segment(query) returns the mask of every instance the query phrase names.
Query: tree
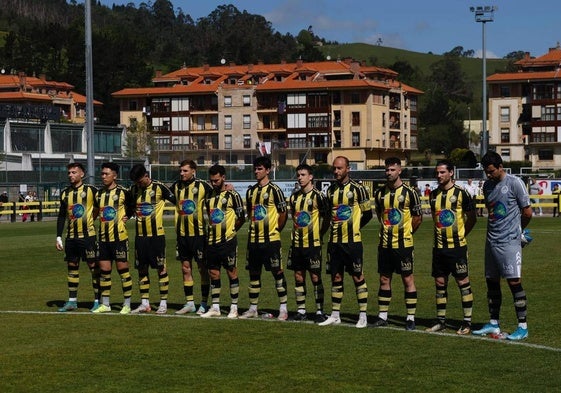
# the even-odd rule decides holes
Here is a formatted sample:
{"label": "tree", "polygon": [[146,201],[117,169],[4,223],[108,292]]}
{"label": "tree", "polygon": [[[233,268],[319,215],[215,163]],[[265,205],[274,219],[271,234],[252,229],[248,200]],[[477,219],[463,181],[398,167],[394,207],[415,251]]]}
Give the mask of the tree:
{"label": "tree", "polygon": [[123,150],[125,157],[135,159],[143,159],[150,155],[151,151],[155,149],[155,143],[150,128],[145,119],[141,120],[140,122],[130,118],[130,125],[126,130],[125,143],[123,147]]}

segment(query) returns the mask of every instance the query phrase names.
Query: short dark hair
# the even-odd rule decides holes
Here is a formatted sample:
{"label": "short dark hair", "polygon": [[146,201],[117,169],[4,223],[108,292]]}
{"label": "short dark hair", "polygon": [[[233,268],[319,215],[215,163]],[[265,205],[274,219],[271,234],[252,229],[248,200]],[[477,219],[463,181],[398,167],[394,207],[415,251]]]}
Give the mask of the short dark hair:
{"label": "short dark hair", "polygon": [[209,175],[213,176],[214,175],[218,174],[222,176],[224,176],[226,172],[225,169],[225,167],[221,165],[215,164],[208,169]]}
{"label": "short dark hair", "polygon": [[77,162],[73,162],[68,164],[67,167],[68,170],[73,168],[77,168],[81,169],[85,174],[86,170],[82,163]]}
{"label": "short dark hair", "polygon": [[385,162],[385,166],[387,166],[396,165],[401,166],[401,162],[400,158],[396,157],[389,157],[387,158],[386,158],[384,162]]}
{"label": "short dark hair", "polygon": [[481,162],[483,168],[487,168],[488,166],[492,165],[496,168],[503,164],[503,160],[499,154],[493,151],[489,151],[482,157]]}
{"label": "short dark hair", "polygon": [[114,172],[118,174],[120,169],[119,165],[113,162],[105,162],[101,164],[101,169],[107,168]]}
{"label": "short dark hair", "polygon": [[253,165],[254,168],[260,166],[262,166],[267,169],[271,169],[272,165],[270,158],[266,156],[259,156],[254,160]]}
{"label": "short dark hair", "polygon": [[444,165],[447,169],[449,171],[453,171],[454,167],[453,162],[448,159],[439,159],[436,164],[436,167]]}
{"label": "short dark hair", "polygon": [[195,161],[187,159],[186,159],[182,161],[181,162],[179,165],[181,167],[185,166],[189,166],[191,169],[195,170],[197,169],[197,165]]}
{"label": "short dark hair", "polygon": [[144,165],[142,164],[135,164],[131,169],[129,174],[130,176],[130,180],[134,181],[132,182],[136,182],[139,180],[148,173],[148,172]]}
{"label": "short dark hair", "polygon": [[306,164],[301,164],[297,166],[296,170],[297,172],[301,170],[306,170],[309,174],[313,174],[313,169],[310,165]]}

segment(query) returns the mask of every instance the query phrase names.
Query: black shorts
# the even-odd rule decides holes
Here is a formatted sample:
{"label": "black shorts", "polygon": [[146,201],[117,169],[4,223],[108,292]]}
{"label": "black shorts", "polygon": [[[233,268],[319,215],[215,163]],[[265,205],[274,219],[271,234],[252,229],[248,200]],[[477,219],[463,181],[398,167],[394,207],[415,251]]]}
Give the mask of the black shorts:
{"label": "black shorts", "polygon": [[378,273],[388,276],[390,276],[395,273],[405,276],[413,275],[414,261],[414,247],[407,247],[395,249],[378,247]]}
{"label": "black shorts", "polygon": [[128,261],[129,243],[127,239],[122,241],[104,242],[103,241],[99,242],[99,260],[104,261],[109,261],[124,262]]}
{"label": "black shorts", "polygon": [[246,269],[252,272],[261,271],[263,267],[268,271],[278,271],[283,269],[281,243],[280,241],[273,241],[268,243],[248,243],[247,256],[247,262]]}
{"label": "black shorts", "polygon": [[363,274],[363,246],[361,241],[357,243],[329,243],[327,251],[327,264],[326,262],[327,273],[332,275],[336,273],[343,274],[345,271],[354,276],[359,276]]}
{"label": "black shorts", "polygon": [[451,274],[454,278],[462,280],[468,276],[468,257],[467,246],[463,246],[447,249],[433,248],[432,261],[432,277],[447,277]]}
{"label": "black shorts", "polygon": [[206,265],[208,269],[218,270],[222,267],[230,271],[236,267],[237,263],[237,237],[228,241],[219,244],[213,245],[207,245],[207,254]]}
{"label": "black shorts", "polygon": [[67,238],[65,242],[65,261],[70,262],[78,262],[82,260],[90,263],[98,261],[98,244],[97,237],[93,236],[88,237],[80,238]]}
{"label": "black shorts", "polygon": [[140,269],[150,267],[155,269],[165,267],[166,263],[166,249],[165,238],[164,234],[159,236],[146,237],[138,236],[135,239],[135,268]]}
{"label": "black shorts", "polygon": [[176,259],[180,261],[187,261],[191,262],[194,261],[198,263],[204,263],[205,261],[206,238],[203,236],[182,236],[177,238],[176,251]]}
{"label": "black shorts", "polygon": [[322,246],[312,247],[297,247],[291,246],[288,253],[287,264],[287,268],[294,271],[309,271],[312,273],[319,275],[321,274],[322,256]]}

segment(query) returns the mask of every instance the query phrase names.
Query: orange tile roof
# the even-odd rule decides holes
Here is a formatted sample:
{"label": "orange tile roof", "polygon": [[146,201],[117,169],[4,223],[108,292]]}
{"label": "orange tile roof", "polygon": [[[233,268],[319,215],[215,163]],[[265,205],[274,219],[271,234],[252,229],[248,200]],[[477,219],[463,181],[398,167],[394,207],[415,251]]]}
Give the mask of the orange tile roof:
{"label": "orange tile roof", "polygon": [[[153,78],[153,83],[161,83],[178,82],[174,85],[136,88],[128,88],[112,93],[114,97],[119,98],[140,96],[179,95],[193,93],[211,93],[216,91],[220,84],[231,76],[239,76],[241,81],[249,80],[251,76],[261,76],[259,83],[254,85],[257,91],[276,91],[302,89],[357,88],[375,88],[388,89],[392,87],[400,87],[411,93],[422,94],[421,90],[399,83],[395,79],[399,73],[389,69],[373,66],[363,66],[356,62],[340,61],[327,61],[306,63],[301,61],[294,63],[234,65],[191,67],[183,67],[170,73]],[[358,79],[332,80],[324,80],[326,75],[355,75]],[[387,82],[383,80],[365,79],[365,75],[375,74],[381,78],[387,78]],[[201,82],[208,76],[218,78],[208,85]],[[234,85],[222,84],[222,88],[240,88],[246,84]],[[309,78],[305,80],[298,79],[301,73],[306,74]],[[188,85],[184,85],[179,82],[186,79],[192,80]],[[282,76],[284,81],[277,81],[273,78],[278,75]],[[309,80],[310,74],[317,74],[320,78],[313,76]]]}
{"label": "orange tile roof", "polygon": [[534,67],[549,66],[561,65],[561,49],[559,45],[555,48],[550,48],[549,52],[541,56],[535,58],[531,58],[527,57],[520,60],[514,63],[524,68]]}
{"label": "orange tile roof", "polygon": [[[73,91],[71,92],[74,102],[81,104],[86,104],[87,97],[86,96],[76,92]],[[100,106],[105,105],[102,102],[94,99],[93,102],[94,105],[96,105]]]}
{"label": "orange tile roof", "polygon": [[540,72],[527,72],[505,73],[500,73],[491,75],[487,79],[488,82],[497,82],[533,80],[542,80],[561,79],[561,71],[544,71]]}

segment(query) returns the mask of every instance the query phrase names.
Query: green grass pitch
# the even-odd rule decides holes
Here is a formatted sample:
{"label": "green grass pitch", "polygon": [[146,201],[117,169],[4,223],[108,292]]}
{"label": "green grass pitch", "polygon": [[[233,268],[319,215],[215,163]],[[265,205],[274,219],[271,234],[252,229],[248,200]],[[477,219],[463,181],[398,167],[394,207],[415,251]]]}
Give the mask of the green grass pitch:
{"label": "green grass pitch", "polygon": [[[203,319],[196,317],[176,317],[172,313],[183,304],[182,282],[179,263],[175,259],[175,237],[171,220],[166,223],[168,266],[170,276],[169,316],[141,315],[94,315],[88,312],[92,298],[89,274],[82,263],[78,312],[61,314],[55,311],[66,299],[66,269],[62,253],[55,251],[55,223],[51,221],[28,223],[0,223],[0,328],[2,333],[0,387],[1,392],[178,392],[196,391],[217,392],[367,392],[371,391],[408,392],[446,391],[451,392],[501,391],[508,392],[534,392],[557,391],[561,385],[561,296],[559,281],[561,277],[559,235],[561,220],[556,218],[535,217],[530,225],[534,242],[523,251],[523,284],[529,300],[529,338],[520,344],[483,338],[455,336],[453,328],[444,333],[428,334],[423,331],[435,317],[434,284],[430,275],[432,231],[431,221],[426,217],[415,237],[415,273],[419,296],[416,332],[406,332],[403,327],[405,310],[401,280],[394,276],[393,297],[390,312],[390,328],[354,329],[358,311],[352,280],[347,275],[342,310],[344,324],[322,328],[310,323],[251,320]],[[474,295],[474,323],[477,327],[488,319],[483,268],[483,253],[486,219],[480,219],[469,237],[470,273]],[[376,270],[377,222],[372,221],[363,230],[366,281],[369,289],[369,315],[371,322],[376,315],[378,282]],[[245,267],[246,224],[239,233],[240,307],[242,311],[248,307],[248,277]],[[261,310],[277,313],[278,303],[271,275],[265,272],[260,302]],[[502,329],[510,332],[517,326],[510,293],[503,282]],[[448,317],[451,325],[458,325],[461,319],[459,292],[454,282],[449,285]],[[111,301],[116,311],[123,300],[120,285],[115,272]],[[294,279],[287,270],[290,314],[295,312]],[[326,313],[330,311],[330,281],[325,275]],[[283,232],[283,254],[285,258],[289,239],[290,221]],[[133,306],[139,303],[137,276],[134,270]],[[157,285],[152,285],[151,304],[157,304]],[[223,285],[222,304],[228,305],[227,285]],[[195,300],[200,300],[200,290],[195,282]],[[308,293],[308,312],[313,310],[313,301]],[[157,282],[152,271],[152,283]]]}

